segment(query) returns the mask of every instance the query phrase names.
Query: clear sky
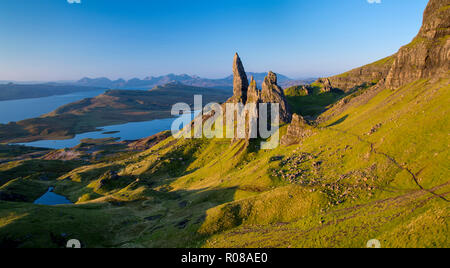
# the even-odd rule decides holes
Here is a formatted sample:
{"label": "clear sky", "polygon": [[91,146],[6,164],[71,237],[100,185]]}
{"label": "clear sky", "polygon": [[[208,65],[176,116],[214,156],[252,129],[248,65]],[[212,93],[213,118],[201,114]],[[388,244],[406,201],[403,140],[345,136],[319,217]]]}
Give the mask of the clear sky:
{"label": "clear sky", "polygon": [[203,77],[220,78],[230,74],[233,54],[239,52],[247,71],[260,72],[271,70],[296,78],[337,74],[395,53],[401,46],[410,42],[419,30],[427,0],[383,0],[379,3],[373,3],[381,0],[63,0],[0,0],[0,80],[44,81],[55,80],[72,80],[87,76],[91,77],[126,78],[156,76],[169,73],[198,75]]}

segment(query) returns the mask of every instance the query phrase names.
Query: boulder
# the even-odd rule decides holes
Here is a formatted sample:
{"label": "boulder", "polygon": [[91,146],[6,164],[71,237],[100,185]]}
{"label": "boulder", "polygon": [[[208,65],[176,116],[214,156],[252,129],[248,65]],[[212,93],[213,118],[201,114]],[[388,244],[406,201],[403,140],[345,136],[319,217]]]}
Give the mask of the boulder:
{"label": "boulder", "polygon": [[294,114],[292,117],[292,121],[288,128],[287,133],[287,134],[282,137],[281,142],[282,145],[287,146],[298,144],[305,138],[311,135],[312,135],[312,128],[307,123],[300,115]]}

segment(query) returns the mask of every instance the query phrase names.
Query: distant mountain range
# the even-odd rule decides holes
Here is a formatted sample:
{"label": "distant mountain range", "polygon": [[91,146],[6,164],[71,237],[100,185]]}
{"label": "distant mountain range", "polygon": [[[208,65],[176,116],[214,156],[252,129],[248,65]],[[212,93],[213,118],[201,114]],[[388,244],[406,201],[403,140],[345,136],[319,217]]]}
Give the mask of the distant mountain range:
{"label": "distant mountain range", "polygon": [[82,86],[62,84],[21,84],[8,83],[4,84],[0,84],[0,101],[35,98],[48,97],[48,96],[61,95],[71,94],[76,92],[97,91],[105,90],[105,88],[88,86]]}
{"label": "distant mountain range", "polygon": [[[185,85],[198,87],[209,88],[232,89],[233,83],[233,76],[231,75],[225,78],[219,79],[214,79],[202,78],[198,76],[193,76],[185,74],[179,75],[169,74],[164,76],[154,77],[149,77],[142,79],[134,78],[127,81],[123,79],[113,80],[106,78],[85,78],[73,83],[74,85],[118,89],[149,89],[170,83],[177,82]],[[283,75],[277,73],[278,79],[278,83],[283,87],[289,87],[295,85],[309,84],[317,80],[314,78],[302,80],[297,80],[291,79]],[[260,86],[261,85],[267,73],[247,73],[249,79],[252,75]]]}
{"label": "distant mountain range", "polygon": [[[86,77],[76,81],[33,82],[23,82],[0,80],[0,88],[4,92],[0,92],[0,100],[40,97],[45,96],[66,94],[66,92],[84,91],[92,89],[117,89],[140,90],[146,90],[172,83],[180,83],[188,86],[204,88],[213,88],[227,90],[231,91],[233,87],[233,75],[219,79],[210,79],[192,75],[182,74],[181,75],[171,74],[162,76],[154,77],[147,77],[143,79],[135,78],[128,80],[121,79],[113,80],[104,77],[98,78],[90,78]],[[312,78],[300,80],[293,79],[281,74],[277,74],[278,78],[278,83],[281,87],[286,88],[293,86],[310,84],[314,82],[317,78]],[[249,79],[252,75],[260,88],[267,73],[257,73],[249,72],[247,75]]]}

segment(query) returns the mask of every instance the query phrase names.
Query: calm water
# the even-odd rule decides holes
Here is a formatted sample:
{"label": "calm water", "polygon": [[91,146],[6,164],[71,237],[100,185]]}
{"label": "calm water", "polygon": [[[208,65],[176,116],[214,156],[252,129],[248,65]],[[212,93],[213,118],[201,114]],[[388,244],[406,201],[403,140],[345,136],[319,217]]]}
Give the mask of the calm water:
{"label": "calm water", "polygon": [[[177,118],[170,118],[166,119],[162,119],[143,122],[136,122],[118,125],[103,127],[101,131],[85,133],[77,135],[72,139],[64,140],[44,140],[27,143],[21,143],[21,145],[56,149],[60,149],[73,147],[81,143],[81,140],[88,138],[97,139],[111,137],[118,138],[121,140],[135,140],[151,136],[158,133],[166,130],[170,130],[173,122]],[[193,114],[183,115],[180,117],[192,120],[194,116],[194,113]],[[104,134],[104,132],[113,132],[113,131],[118,133],[110,134]],[[196,112],[196,116],[200,112]]]}
{"label": "calm water", "polygon": [[41,197],[34,202],[34,204],[41,205],[55,205],[72,204],[72,202],[65,197],[60,195],[58,195],[53,192],[54,188],[52,187],[50,187],[48,191]]}
{"label": "calm water", "polygon": [[4,101],[0,101],[0,123],[5,124],[31,118],[38,117],[42,115],[53,111],[59,107],[69,103],[81,100],[85,98],[91,98],[99,95],[105,92],[103,91],[90,91],[88,92],[79,92],[66,95],[62,95],[39,98]]}
{"label": "calm water", "polygon": [[[162,131],[169,130],[175,118],[166,118],[168,119],[154,120],[146,122],[127,123],[127,124],[103,127],[101,131],[87,133],[76,135],[73,139],[63,140],[45,140],[27,143],[20,143],[23,145],[56,149],[70,148],[80,144],[81,140],[88,138],[97,139],[112,137],[122,140],[135,140],[154,135]],[[81,92],[65,95],[53,96],[40,98],[4,101],[0,101],[0,123],[5,124],[30,118],[34,118],[53,111],[58,108],[64,105],[87,98],[92,98],[105,92],[103,91],[92,91],[88,92]],[[104,134],[104,132],[118,132],[113,134]],[[193,115],[187,115],[187,117],[193,117]]]}

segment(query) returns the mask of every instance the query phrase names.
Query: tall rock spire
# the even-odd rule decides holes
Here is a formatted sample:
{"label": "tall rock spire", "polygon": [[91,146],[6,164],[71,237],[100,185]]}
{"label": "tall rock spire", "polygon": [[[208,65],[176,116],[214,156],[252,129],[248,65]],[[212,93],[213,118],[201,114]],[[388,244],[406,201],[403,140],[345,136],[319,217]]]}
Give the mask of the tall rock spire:
{"label": "tall rock spire", "polygon": [[260,92],[257,87],[256,80],[255,82],[253,75],[251,78],[250,86],[249,84],[247,95],[247,103],[259,103],[260,101]]}
{"label": "tall rock spire", "polygon": [[275,73],[269,72],[265,78],[262,86],[261,99],[262,103],[278,103],[280,107],[280,121],[287,123],[291,123],[292,115],[290,112],[284,93],[282,88],[277,85],[277,77]]}
{"label": "tall rock spire", "polygon": [[247,94],[247,108],[248,110],[246,115],[247,125],[246,127],[247,139],[258,138],[259,118],[259,113],[258,104],[261,102],[259,89],[257,88],[257,84],[252,75],[251,80]]}
{"label": "tall rock spire", "polygon": [[231,102],[237,103],[241,102],[245,104],[247,100],[247,92],[249,85],[248,79],[244,68],[238,53],[236,53],[234,57],[233,68],[233,97],[231,100]]}

